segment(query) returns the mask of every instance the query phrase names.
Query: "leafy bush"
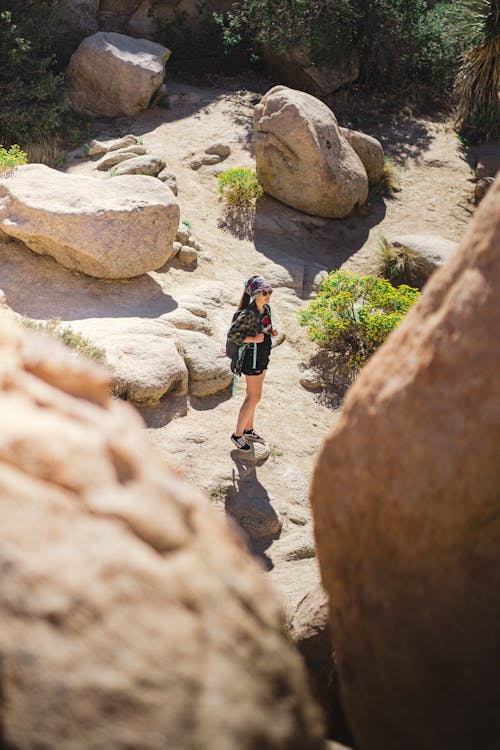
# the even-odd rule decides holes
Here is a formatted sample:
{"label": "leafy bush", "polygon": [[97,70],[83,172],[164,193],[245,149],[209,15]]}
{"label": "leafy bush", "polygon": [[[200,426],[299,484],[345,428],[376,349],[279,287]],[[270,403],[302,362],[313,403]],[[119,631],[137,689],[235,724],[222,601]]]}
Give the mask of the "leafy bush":
{"label": "leafy bush", "polygon": [[378,274],[388,280],[395,286],[399,286],[403,284],[409,285],[420,289],[427,280],[434,269],[431,263],[420,254],[411,248],[400,244],[392,244],[385,238],[381,238],[377,254]]}
{"label": "leafy bush", "polygon": [[420,294],[418,290],[405,285],[395,288],[386,280],[370,276],[360,276],[344,271],[333,271],[325,278],[320,287],[317,297],[309,303],[307,308],[299,312],[298,316],[300,324],[306,327],[310,339],[341,356],[349,369],[354,372],[358,371],[389,334],[399,323]]}
{"label": "leafy bush", "polygon": [[69,326],[62,326],[60,319],[54,319],[44,322],[36,321],[26,318],[22,322],[23,326],[29,329],[46,333],[61,341],[64,345],[90,359],[102,364],[106,364],[106,355],[104,349],[95,345],[87,338],[81,334],[75,331]]}
{"label": "leafy bush", "polygon": [[67,108],[63,92],[64,76],[55,71],[55,58],[50,48],[50,26],[55,10],[55,2],[23,2],[12,0],[2,4],[3,9],[0,13],[0,140],[9,145],[16,143],[26,144],[49,132],[53,132],[61,126],[63,114]]}
{"label": "leafy bush", "polygon": [[450,90],[457,67],[457,39],[447,32],[448,18],[451,12],[449,3],[439,3],[431,9],[427,0],[330,0],[238,0],[224,16],[218,15],[217,20],[221,27],[226,50],[231,51],[239,44],[248,44],[251,39],[256,49],[263,44],[279,53],[298,46],[317,65],[332,65],[339,61],[349,49],[358,49],[361,67],[361,80],[374,89],[413,92],[415,84],[422,84],[435,94],[443,96]]}
{"label": "leafy bush", "polygon": [[219,174],[217,178],[217,185],[218,191],[229,206],[248,209],[254,207],[258,197],[263,194],[263,189],[254,171],[248,167],[238,167],[229,169]]}
{"label": "leafy bush", "polygon": [[0,143],[0,174],[5,171],[19,165],[26,164],[27,162],[27,156],[25,152],[21,150],[17,144],[12,145],[9,149],[4,149]]}

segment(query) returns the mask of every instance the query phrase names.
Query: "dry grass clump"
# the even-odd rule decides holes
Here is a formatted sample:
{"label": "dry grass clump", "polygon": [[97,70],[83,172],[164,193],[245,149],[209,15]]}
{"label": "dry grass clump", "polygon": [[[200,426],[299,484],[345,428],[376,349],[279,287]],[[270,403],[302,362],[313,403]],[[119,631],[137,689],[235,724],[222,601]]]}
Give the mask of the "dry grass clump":
{"label": "dry grass clump", "polygon": [[25,147],[29,163],[39,164],[43,164],[54,168],[63,166],[66,159],[66,151],[63,139],[60,134],[53,134],[51,135],[41,136],[36,142],[28,144]]}
{"label": "dry grass clump", "polygon": [[22,324],[23,326],[29,329],[46,333],[52,336],[74,351],[101,364],[106,364],[106,354],[104,349],[95,345],[87,338],[81,334],[75,331],[69,326],[63,326],[59,319],[53,319],[46,321],[35,321],[24,317]]}
{"label": "dry grass clump", "polygon": [[384,159],[384,166],[382,176],[376,187],[377,191],[382,195],[386,196],[390,196],[396,192],[400,192],[400,184],[397,166],[391,158],[386,156]]}
{"label": "dry grass clump", "polygon": [[390,243],[385,237],[381,237],[379,243],[376,259],[376,274],[386,279],[396,286],[404,284],[421,289],[434,269],[431,263],[410,247],[403,245]]}

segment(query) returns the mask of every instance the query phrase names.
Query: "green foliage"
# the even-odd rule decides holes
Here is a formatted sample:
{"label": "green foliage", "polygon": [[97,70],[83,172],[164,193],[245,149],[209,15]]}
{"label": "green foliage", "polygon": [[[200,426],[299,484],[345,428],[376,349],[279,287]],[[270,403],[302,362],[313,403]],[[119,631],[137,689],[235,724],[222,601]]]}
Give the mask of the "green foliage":
{"label": "green foliage", "polygon": [[254,172],[251,168],[245,167],[237,167],[225,171],[219,174],[217,178],[217,185],[218,191],[229,206],[247,209],[254,207],[258,197],[263,194],[263,189]]}
{"label": "green foliage", "polygon": [[466,47],[461,60],[461,64],[456,83],[458,98],[456,117],[456,126],[469,141],[493,140],[500,138],[500,103],[499,99],[500,81],[500,0],[459,0],[456,4],[457,15],[454,20],[455,29],[464,37]]}
{"label": "green foliage", "polygon": [[418,290],[405,285],[395,288],[387,280],[369,276],[360,276],[344,271],[334,271],[322,282],[317,297],[309,303],[308,307],[298,313],[299,323],[307,328],[309,337],[330,351],[338,353],[351,371],[355,372],[361,368],[372,354],[398,324],[420,294]]}
{"label": "green foliage", "polygon": [[55,58],[50,48],[50,26],[55,10],[55,2],[23,2],[13,0],[3,3],[0,18],[0,139],[9,145],[16,142],[25,145],[45,134],[56,130],[61,126],[63,114],[67,108],[63,92],[64,76],[55,71]]}
{"label": "green foliage", "polygon": [[433,265],[420,254],[405,245],[389,243],[383,236],[380,240],[377,256],[378,274],[396,286],[404,284],[419,288],[423,286],[433,271]]}
{"label": "green foliage", "polygon": [[457,68],[457,40],[445,32],[451,11],[449,3],[439,3],[430,9],[426,0],[329,0],[238,0],[224,16],[218,15],[217,20],[222,29],[223,41],[227,52],[252,40],[255,51],[262,43],[280,54],[297,46],[317,65],[332,65],[341,59],[347,50],[356,49],[359,53],[361,68],[361,79],[373,89],[384,90],[412,90],[416,84],[427,86],[431,92],[448,92]]}
{"label": "green foliage", "polygon": [[0,143],[0,174],[5,171],[19,165],[27,163],[27,156],[25,152],[21,150],[17,144],[12,145],[9,149],[5,149]]}
{"label": "green foliage", "polygon": [[75,331],[69,326],[62,326],[60,319],[54,319],[44,322],[35,321],[25,318],[22,322],[23,326],[32,330],[44,332],[52,336],[60,341],[69,348],[76,351],[84,356],[102,364],[106,364],[106,355],[104,349],[95,345],[87,338],[81,334]]}

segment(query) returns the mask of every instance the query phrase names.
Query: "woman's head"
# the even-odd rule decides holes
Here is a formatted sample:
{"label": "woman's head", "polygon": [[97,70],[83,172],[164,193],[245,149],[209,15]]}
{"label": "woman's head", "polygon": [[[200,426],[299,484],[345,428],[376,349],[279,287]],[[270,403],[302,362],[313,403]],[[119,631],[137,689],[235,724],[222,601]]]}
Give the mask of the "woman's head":
{"label": "woman's head", "polygon": [[265,301],[269,301],[272,290],[271,284],[265,280],[261,275],[255,275],[246,280],[244,291],[237,310],[243,309],[256,300],[259,294],[268,293],[265,297]]}
{"label": "woman's head", "polygon": [[272,293],[272,285],[260,275],[254,275],[247,280],[245,284],[245,291],[248,296],[253,303],[259,294],[269,292],[267,293]]}

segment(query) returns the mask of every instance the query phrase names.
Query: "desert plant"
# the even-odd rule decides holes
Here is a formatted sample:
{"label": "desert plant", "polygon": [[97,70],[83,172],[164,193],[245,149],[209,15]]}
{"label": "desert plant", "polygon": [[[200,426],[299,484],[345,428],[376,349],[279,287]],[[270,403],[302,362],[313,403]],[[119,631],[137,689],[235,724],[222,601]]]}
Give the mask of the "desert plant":
{"label": "desert plant", "polygon": [[25,317],[22,322],[23,326],[29,329],[46,333],[57,339],[69,348],[101,364],[106,364],[106,354],[104,349],[93,344],[89,339],[73,329],[69,326],[63,326],[60,320],[56,318],[46,321],[36,321]]}
{"label": "desert plant", "polygon": [[376,191],[382,195],[390,196],[394,193],[400,191],[400,184],[399,180],[398,169],[394,161],[389,156],[384,156],[384,165],[381,179],[379,181],[376,185]]}
{"label": "desert plant", "polygon": [[476,141],[500,138],[500,0],[460,0],[456,4],[458,13],[455,22],[455,29],[462,34],[466,42],[466,48],[462,56],[462,61],[456,82],[458,101],[456,113],[456,127],[463,133],[472,137]]}
{"label": "desert plant", "polygon": [[354,374],[362,367],[377,348],[398,324],[420,294],[418,290],[405,285],[395,288],[387,280],[371,276],[361,276],[345,271],[333,271],[322,281],[317,297],[303,310],[298,313],[299,323],[306,327],[310,339],[317,342],[328,350],[339,355],[348,369]]}
{"label": "desert plant", "polygon": [[222,31],[223,44],[227,52],[233,52],[238,45],[251,46],[257,52],[262,45],[280,54],[298,47],[314,64],[331,66],[344,59],[347,51],[356,50],[359,54],[361,79],[373,89],[412,93],[418,84],[425,86],[430,95],[438,92],[444,99],[451,88],[456,69],[456,41],[446,34],[447,20],[450,10],[449,3],[440,3],[432,8],[427,0],[280,0],[237,0],[225,14],[216,14],[216,20]]}
{"label": "desert plant", "polygon": [[377,264],[377,275],[381,276],[389,281],[395,286],[406,284],[420,289],[432,273],[433,267],[429,261],[410,247],[398,243],[394,244],[389,242],[385,237],[380,237],[376,260]]}
{"label": "desert plant", "polygon": [[21,150],[17,144],[12,145],[9,149],[4,148],[0,143],[0,173],[19,165],[26,164],[27,162],[27,156],[25,152]]}
{"label": "desert plant", "polygon": [[64,76],[55,70],[55,58],[50,47],[51,40],[50,27],[56,8],[55,2],[44,1],[24,3],[19,0],[11,0],[3,3],[0,13],[0,138],[7,144],[20,143],[24,145],[49,132],[54,132],[61,126],[63,114],[68,108],[64,96]]}
{"label": "desert plant", "polygon": [[254,171],[248,167],[238,167],[229,169],[219,174],[217,178],[217,187],[225,202],[231,207],[247,209],[254,207],[257,199],[263,193],[263,189]]}

